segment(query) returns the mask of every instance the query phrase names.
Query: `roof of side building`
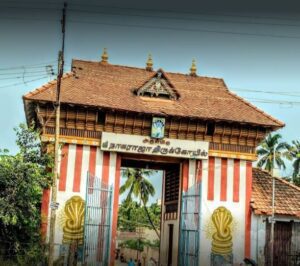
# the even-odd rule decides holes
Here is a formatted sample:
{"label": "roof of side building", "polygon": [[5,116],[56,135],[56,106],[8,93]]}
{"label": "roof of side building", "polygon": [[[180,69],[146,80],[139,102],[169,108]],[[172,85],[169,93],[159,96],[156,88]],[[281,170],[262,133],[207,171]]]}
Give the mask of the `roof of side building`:
{"label": "roof of side building", "polygon": [[[251,206],[255,214],[272,215],[272,176],[267,172],[253,167],[252,199]],[[280,178],[275,177],[275,214],[280,215],[285,215],[299,217],[300,219],[300,188]]]}

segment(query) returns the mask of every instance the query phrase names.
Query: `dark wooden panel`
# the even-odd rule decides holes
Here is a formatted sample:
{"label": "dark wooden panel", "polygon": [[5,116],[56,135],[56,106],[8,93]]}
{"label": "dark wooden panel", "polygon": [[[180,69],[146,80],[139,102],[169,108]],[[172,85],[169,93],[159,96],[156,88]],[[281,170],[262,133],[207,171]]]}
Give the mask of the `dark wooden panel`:
{"label": "dark wooden panel", "polygon": [[179,193],[180,170],[180,169],[179,165],[174,165],[173,167],[169,167],[169,168],[165,170],[165,177],[164,192],[164,196],[165,212],[168,213],[177,212],[178,207]]}
{"label": "dark wooden panel", "polygon": [[[208,141],[215,146],[210,149],[219,150],[223,150],[237,152],[250,153],[254,154],[256,145],[262,140],[266,133],[266,129],[258,126],[242,125],[235,123],[227,123],[223,121],[206,121],[198,119],[186,118],[166,117],[165,137],[176,139],[197,140],[203,140]],[[118,111],[114,111],[95,108],[82,107],[73,105],[62,105],[61,112],[60,127],[64,129],[64,133],[69,136],[82,137],[82,132],[89,132],[84,134],[93,136],[100,135],[95,133],[104,131],[124,134],[141,135],[149,136],[151,131],[152,115],[143,114],[145,115]],[[39,124],[44,130],[55,127],[55,117],[52,105],[43,104],[39,104],[36,110]]]}
{"label": "dark wooden panel", "polygon": [[[274,254],[273,259],[274,257],[273,264],[275,266],[286,266],[293,265],[292,258],[290,255],[292,254],[291,249],[292,231],[292,227],[293,223],[289,222],[276,222],[274,228]],[[265,265],[269,266],[270,264],[271,266],[270,259],[270,240],[271,224],[267,222],[265,253]]]}

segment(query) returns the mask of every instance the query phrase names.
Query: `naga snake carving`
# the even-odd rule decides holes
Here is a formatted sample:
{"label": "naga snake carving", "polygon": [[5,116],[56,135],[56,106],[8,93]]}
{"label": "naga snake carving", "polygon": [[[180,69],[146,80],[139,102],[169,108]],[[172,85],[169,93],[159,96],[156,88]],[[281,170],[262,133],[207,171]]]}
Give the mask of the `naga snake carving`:
{"label": "naga snake carving", "polygon": [[65,214],[65,224],[63,228],[63,243],[70,243],[74,241],[78,241],[78,243],[82,243],[83,241],[83,234],[84,212],[84,200],[79,196],[74,196],[71,198],[66,202],[64,210]]}
{"label": "naga snake carving", "polygon": [[218,207],[213,213],[211,218],[216,230],[216,231],[212,236],[213,240],[212,241],[212,253],[222,255],[228,255],[232,253],[232,240],[231,227],[232,221],[233,219],[230,211],[224,207]]}

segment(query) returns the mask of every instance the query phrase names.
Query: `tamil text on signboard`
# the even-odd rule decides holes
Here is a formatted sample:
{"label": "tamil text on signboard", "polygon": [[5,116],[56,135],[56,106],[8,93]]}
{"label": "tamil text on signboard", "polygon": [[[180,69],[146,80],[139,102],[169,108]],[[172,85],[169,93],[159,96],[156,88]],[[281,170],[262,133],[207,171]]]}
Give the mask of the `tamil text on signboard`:
{"label": "tamil text on signboard", "polygon": [[152,155],[166,156],[175,157],[190,158],[199,159],[208,159],[208,154],[209,142],[197,141],[186,140],[170,139],[165,138],[163,139],[154,139],[149,137],[143,136],[136,136],[132,135],[103,132],[101,140],[101,149],[106,151],[110,151],[141,154]]}

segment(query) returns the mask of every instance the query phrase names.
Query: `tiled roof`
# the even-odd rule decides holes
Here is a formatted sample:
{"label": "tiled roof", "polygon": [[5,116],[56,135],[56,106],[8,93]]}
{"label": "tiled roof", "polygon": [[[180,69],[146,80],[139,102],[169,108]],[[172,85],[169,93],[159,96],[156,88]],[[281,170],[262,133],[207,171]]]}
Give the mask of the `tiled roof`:
{"label": "tiled roof", "polygon": [[[268,172],[255,168],[253,168],[252,200],[251,204],[252,208],[256,214],[260,214],[271,215],[272,211],[272,176]],[[280,178],[275,178],[275,214],[280,215],[284,215],[300,217],[300,188]]]}
{"label": "tiled roof", "polygon": [[[134,91],[139,88],[153,76],[154,72],[139,68],[107,64],[96,62],[77,60],[73,60],[72,67],[74,74],[66,74],[62,80],[61,97],[61,102],[113,109],[116,110],[182,117],[187,117],[213,120],[234,122],[265,126],[274,129],[284,126],[283,122],[278,121],[229,91],[222,79],[197,76],[196,77],[184,74],[164,72],[167,79],[171,82],[179,96],[178,100],[164,100],[138,96],[134,94]],[[50,101],[55,101],[56,81],[53,81],[40,88],[23,96],[25,100]]]}

